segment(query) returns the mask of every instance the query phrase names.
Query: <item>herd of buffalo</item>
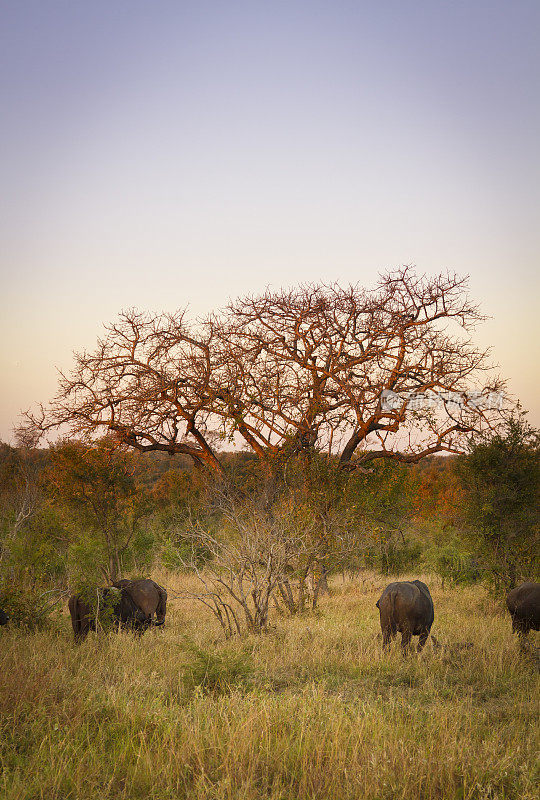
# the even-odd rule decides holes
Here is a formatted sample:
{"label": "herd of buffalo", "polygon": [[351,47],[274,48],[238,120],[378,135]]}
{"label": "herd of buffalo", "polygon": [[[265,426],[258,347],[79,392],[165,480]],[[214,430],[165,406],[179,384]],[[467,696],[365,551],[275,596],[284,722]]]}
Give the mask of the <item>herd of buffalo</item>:
{"label": "herd of buffalo", "polygon": [[[408,650],[412,636],[419,636],[417,651],[421,651],[429,637],[434,618],[434,606],[428,587],[421,580],[394,582],[386,587],[376,604],[379,610],[384,649],[388,647],[393,637],[401,633],[401,646],[404,652]],[[129,628],[141,634],[151,625],[162,626],[165,620],[167,599],[167,591],[151,579],[122,579],[109,587],[96,590],[97,603],[103,603],[109,609],[113,620],[120,627]],[[510,591],[505,599],[512,621],[512,630],[520,635],[522,642],[530,630],[540,631],[540,583],[526,582]],[[97,613],[93,601],[83,594],[70,596],[68,604],[71,618],[75,642],[83,641],[90,630],[95,630]],[[8,622],[8,615],[0,608],[0,626]]]}
{"label": "herd of buffalo", "polygon": [[[420,652],[428,639],[434,619],[434,606],[428,587],[421,580],[393,582],[387,586],[376,604],[379,609],[381,627],[383,638],[383,648],[387,648],[395,634],[401,633],[401,645],[404,652],[408,650],[412,635],[419,636],[417,651]],[[520,635],[522,642],[530,630],[540,631],[540,583],[526,582],[508,592],[506,602],[512,621],[512,630]],[[438,644],[432,635],[433,643]]]}

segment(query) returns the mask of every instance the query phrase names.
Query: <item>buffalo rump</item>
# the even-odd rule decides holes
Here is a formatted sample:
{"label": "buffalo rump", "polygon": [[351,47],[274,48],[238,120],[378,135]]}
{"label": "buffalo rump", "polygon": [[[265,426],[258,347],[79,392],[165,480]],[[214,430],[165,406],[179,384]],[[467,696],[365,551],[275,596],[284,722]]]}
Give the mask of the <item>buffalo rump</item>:
{"label": "buffalo rump", "polygon": [[434,605],[428,587],[420,580],[413,581],[395,582],[387,586],[376,604],[380,613],[380,621],[383,638],[383,648],[387,648],[398,631],[402,634],[401,646],[405,654],[409,646],[412,635],[418,635],[419,639],[417,651],[421,651],[427,641],[434,618]]}
{"label": "buffalo rump", "polygon": [[147,627],[151,625],[155,625],[159,626],[164,624],[166,614],[167,594],[166,590],[151,579],[138,579],[132,580],[126,579],[122,579],[112,584],[116,587],[121,589],[123,593],[127,594],[140,611],[144,616],[144,623],[140,624]]}
{"label": "buffalo rump", "polygon": [[506,600],[508,609],[512,619],[512,631],[517,632],[523,642],[530,630],[540,631],[540,584],[532,582],[525,582],[508,593]]}

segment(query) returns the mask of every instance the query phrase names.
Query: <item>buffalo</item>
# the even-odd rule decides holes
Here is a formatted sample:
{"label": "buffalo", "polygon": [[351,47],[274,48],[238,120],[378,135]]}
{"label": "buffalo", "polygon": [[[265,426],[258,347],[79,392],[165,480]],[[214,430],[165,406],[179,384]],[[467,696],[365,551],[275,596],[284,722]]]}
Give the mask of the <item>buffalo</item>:
{"label": "buffalo", "polygon": [[523,645],[526,637],[530,630],[540,631],[540,583],[526,582],[508,592],[506,600],[508,609],[512,619],[512,631],[517,632]]}
{"label": "buffalo", "polygon": [[6,612],[1,609],[0,610],[0,625],[4,625],[8,623],[9,617]]}
{"label": "buffalo", "polygon": [[[97,602],[106,605],[110,612],[113,621],[125,628],[130,628],[141,634],[151,625],[163,625],[165,619],[167,594],[164,588],[149,579],[130,580],[124,578],[114,583],[112,587],[107,587],[96,590]],[[71,596],[68,603],[71,618],[75,642],[81,642],[87,637],[89,630],[96,630],[96,611],[92,606],[89,599],[81,594]],[[156,613],[156,621],[152,619]]]}
{"label": "buffalo", "polygon": [[[138,579],[132,580],[126,579],[122,579],[112,584],[116,587],[127,593],[137,607],[145,616],[145,621],[143,624],[147,627],[151,625],[160,626],[164,624],[166,614],[167,594],[166,590],[151,579]],[[155,613],[155,621],[153,618]]]}
{"label": "buffalo", "polygon": [[[137,630],[144,630],[147,622],[146,614],[139,609],[132,599],[130,595],[123,590],[115,587],[104,587],[96,590],[97,603],[106,605],[109,610],[113,621],[124,627],[130,627]],[[96,620],[97,612],[89,598],[83,594],[77,594],[69,598],[68,607],[70,612],[75,642],[79,643],[83,641],[91,630],[96,630]]]}
{"label": "buffalo", "polygon": [[380,621],[383,638],[383,647],[385,650],[399,630],[402,636],[401,641],[402,653],[406,653],[413,635],[419,635],[417,651],[421,651],[427,641],[434,618],[434,605],[428,587],[420,580],[390,583],[385,589],[376,604],[380,613]]}

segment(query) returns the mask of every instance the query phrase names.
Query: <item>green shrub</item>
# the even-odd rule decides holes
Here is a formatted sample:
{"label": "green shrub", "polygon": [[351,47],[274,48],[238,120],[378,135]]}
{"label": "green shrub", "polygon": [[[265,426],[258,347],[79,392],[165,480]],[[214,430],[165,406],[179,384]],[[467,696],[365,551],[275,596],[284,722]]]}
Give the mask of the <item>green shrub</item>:
{"label": "green shrub", "polygon": [[47,507],[40,509],[21,526],[14,537],[10,537],[9,543],[4,553],[4,568],[9,570],[17,583],[24,585],[57,581],[65,577],[66,569],[66,557],[68,532],[58,516],[52,509]]}
{"label": "green shrub", "polygon": [[506,421],[502,429],[486,432],[470,439],[470,452],[458,462],[458,471],[466,491],[462,508],[462,523],[471,547],[481,558],[486,574],[496,593],[502,596],[520,581],[538,575],[540,568],[538,534],[540,527],[540,431],[529,425],[525,414],[519,407]]}
{"label": "green shrub", "polygon": [[106,563],[106,553],[100,540],[89,531],[87,532],[81,529],[75,529],[75,541],[69,546],[68,555],[68,572],[70,585],[76,587],[76,592],[81,592],[92,586],[103,585],[104,577],[100,567],[101,563]]}
{"label": "green shrub", "polygon": [[373,569],[384,575],[398,575],[408,571],[413,567],[417,565],[421,557],[422,550],[418,542],[412,540],[405,536],[384,533],[378,535],[375,542],[367,548],[364,554],[364,562],[366,567]]}
{"label": "green shrub", "polygon": [[0,590],[0,607],[9,616],[9,625],[27,630],[34,630],[47,628],[52,626],[52,615],[56,607],[56,603],[49,593],[34,593],[13,587],[3,586]]}
{"label": "green shrub", "polygon": [[174,539],[168,538],[163,543],[160,555],[161,561],[164,567],[171,570],[184,570],[186,564],[190,564],[195,563],[197,567],[202,567],[210,558],[210,554],[209,550],[199,543],[190,541],[186,539]]}
{"label": "green shrub", "polygon": [[202,648],[190,640],[186,640],[184,646],[189,656],[189,663],[184,674],[184,682],[189,689],[197,689],[205,694],[226,694],[233,688],[241,686],[247,686],[253,681],[253,668],[250,658],[241,652],[231,650],[219,652],[215,652]]}
{"label": "green shrub", "polygon": [[111,586],[105,594],[94,586],[86,584],[87,585],[80,586],[76,592],[89,607],[94,618],[97,616],[98,625],[105,630],[110,630],[116,622],[114,614],[114,610],[120,600],[121,594],[121,590]]}
{"label": "green shrub", "polygon": [[443,583],[447,581],[453,585],[468,585],[478,582],[482,577],[482,572],[478,563],[471,553],[455,540],[451,540],[443,545],[434,545],[426,552],[426,560],[428,567],[436,573],[442,579]]}

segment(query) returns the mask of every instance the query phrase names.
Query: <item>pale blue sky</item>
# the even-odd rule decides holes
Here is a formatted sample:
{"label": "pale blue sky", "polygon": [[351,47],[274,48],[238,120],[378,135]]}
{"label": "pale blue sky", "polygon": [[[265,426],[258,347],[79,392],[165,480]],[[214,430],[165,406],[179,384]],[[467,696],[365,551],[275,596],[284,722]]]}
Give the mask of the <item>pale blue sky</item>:
{"label": "pale blue sky", "polygon": [[188,304],[196,315],[220,306],[238,294],[310,281],[374,284],[379,271],[412,262],[424,273],[448,269],[471,275],[471,294],[493,318],[478,331],[478,343],[493,345],[493,355],[536,424],[540,424],[538,381],[538,306],[540,86],[540,4],[535,0],[505,1],[298,2],[208,2],[21,0],[0,3],[0,214],[2,294],[0,438],[7,439],[21,409],[50,397],[56,386],[55,366],[69,368],[72,349],[93,348],[102,325],[127,306],[170,311]]}

